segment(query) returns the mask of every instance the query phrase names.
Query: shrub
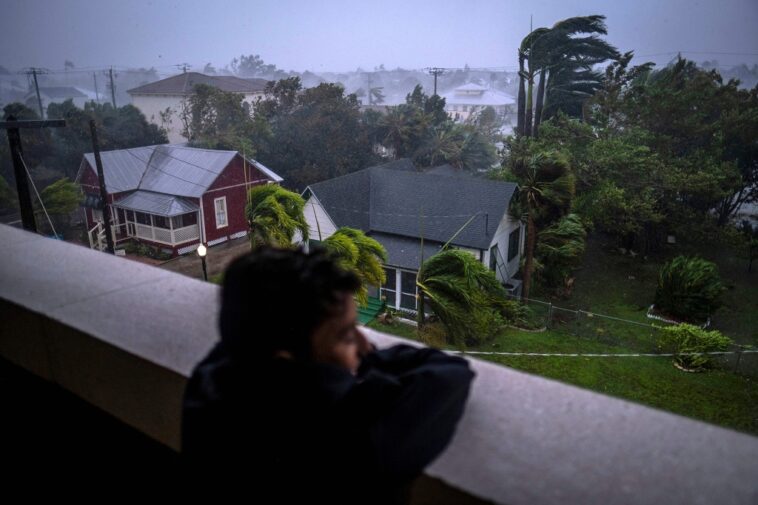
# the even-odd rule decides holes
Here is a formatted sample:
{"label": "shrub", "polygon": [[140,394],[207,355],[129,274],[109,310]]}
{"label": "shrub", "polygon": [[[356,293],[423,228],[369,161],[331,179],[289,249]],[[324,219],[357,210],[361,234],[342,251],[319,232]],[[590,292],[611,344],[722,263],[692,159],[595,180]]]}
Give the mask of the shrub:
{"label": "shrub", "polygon": [[659,341],[659,347],[665,351],[675,353],[674,362],[686,370],[704,370],[710,362],[708,355],[690,353],[703,353],[726,350],[731,343],[731,339],[716,331],[708,331],[690,324],[680,324],[673,326],[660,328],[661,334]]}
{"label": "shrub", "polygon": [[662,312],[686,321],[698,322],[704,320],[714,312],[721,304],[721,295],[725,289],[721,281],[715,264],[701,258],[678,256],[661,268],[654,302],[657,309]]}

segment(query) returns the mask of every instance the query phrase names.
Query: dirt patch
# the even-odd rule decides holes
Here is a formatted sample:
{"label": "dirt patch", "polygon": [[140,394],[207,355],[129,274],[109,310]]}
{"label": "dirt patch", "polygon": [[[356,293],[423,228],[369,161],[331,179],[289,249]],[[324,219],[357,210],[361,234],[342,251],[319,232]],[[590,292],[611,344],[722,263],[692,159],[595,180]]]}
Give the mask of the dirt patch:
{"label": "dirt patch", "polygon": [[[223,272],[233,259],[250,251],[250,243],[247,237],[232,240],[208,248],[208,252],[206,258],[208,273],[208,277],[210,278]],[[160,263],[158,267],[202,280],[203,276],[201,261],[196,253],[192,252],[182,256]]]}

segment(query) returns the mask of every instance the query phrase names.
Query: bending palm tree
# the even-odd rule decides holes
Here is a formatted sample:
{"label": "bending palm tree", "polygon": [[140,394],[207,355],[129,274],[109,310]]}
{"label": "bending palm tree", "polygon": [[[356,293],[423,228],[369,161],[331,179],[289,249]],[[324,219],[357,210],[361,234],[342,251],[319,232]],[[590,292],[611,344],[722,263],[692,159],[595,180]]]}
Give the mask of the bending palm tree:
{"label": "bending palm tree", "polygon": [[365,306],[368,302],[368,285],[381,286],[387,281],[382,264],[387,261],[387,254],[383,246],[374,239],[365,235],[362,231],[346,227],[342,227],[320,244],[333,256],[341,267],[355,273],[361,281],[361,286],[355,297],[361,306]]}
{"label": "bending palm tree", "polygon": [[[574,113],[582,108],[575,106],[589,96],[586,91],[600,86],[601,75],[591,71],[594,65],[610,59],[617,59],[619,54],[616,48],[599,38],[596,34],[607,35],[607,29],[604,22],[605,16],[594,15],[569,18],[558,22],[551,28],[538,28],[524,38],[519,49],[520,73],[519,103],[518,108],[522,126],[519,132],[526,136],[537,135],[539,125],[542,119],[545,101],[556,100],[559,104],[551,105],[550,112],[557,111],[560,101],[569,97],[570,109],[564,111]],[[539,84],[536,96],[536,107],[533,112],[533,87],[537,73],[539,76]],[[525,80],[528,88],[522,99],[522,90]],[[554,88],[560,88],[563,94],[553,94]],[[522,69],[524,58],[528,63],[527,70]],[[576,37],[580,34],[591,34],[584,37]],[[532,126],[532,115],[534,111],[534,122]],[[562,75],[561,79],[554,78]]]}
{"label": "bending palm tree", "polygon": [[295,236],[298,232],[305,243],[309,237],[309,227],[304,216],[304,207],[305,203],[301,196],[274,184],[253,187],[250,191],[245,213],[250,227],[251,248],[255,249],[264,245],[287,248],[291,246]]}
{"label": "bending palm tree", "polygon": [[506,293],[492,272],[486,269],[477,259],[467,252],[459,250],[444,250],[425,261],[418,275],[417,282],[421,303],[427,298],[433,311],[444,325],[454,344],[460,347],[468,343],[480,341],[482,337],[496,331],[499,326],[499,309],[506,300]]}
{"label": "bending palm tree", "polygon": [[556,220],[566,214],[569,209],[574,192],[574,179],[567,160],[557,153],[540,153],[519,161],[515,164],[514,171],[519,180],[519,198],[522,209],[526,213],[527,227],[526,256],[524,272],[522,297],[527,300],[530,291],[536,241],[537,225]]}

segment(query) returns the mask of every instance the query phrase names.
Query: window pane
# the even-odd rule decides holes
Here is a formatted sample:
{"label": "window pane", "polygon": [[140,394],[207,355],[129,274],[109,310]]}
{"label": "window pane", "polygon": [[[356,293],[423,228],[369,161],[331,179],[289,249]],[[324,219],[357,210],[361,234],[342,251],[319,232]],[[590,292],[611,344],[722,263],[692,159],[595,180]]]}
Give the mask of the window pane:
{"label": "window pane", "polygon": [[519,245],[520,231],[517,227],[517,229],[510,233],[509,237],[508,254],[508,262],[517,256],[519,249]]}
{"label": "window pane", "polygon": [[497,260],[498,262],[499,249],[497,244],[495,244],[490,250],[489,266],[490,270],[494,271],[496,270]]}
{"label": "window pane", "polygon": [[389,307],[394,308],[396,304],[396,295],[394,291],[389,291],[382,289],[382,296],[386,297],[386,305]]}
{"label": "window pane", "polygon": [[161,228],[168,229],[169,227],[168,219],[166,217],[162,216],[153,216],[153,221],[155,226]]}
{"label": "window pane", "polygon": [[216,226],[224,226],[227,224],[226,211],[226,203],[225,198],[220,198],[222,199],[215,200],[216,222]]}
{"label": "window pane", "polygon": [[410,310],[416,310],[416,297],[413,295],[401,294],[401,307]]}
{"label": "window pane", "polygon": [[385,268],[386,281],[384,287],[388,289],[395,290],[396,288],[396,269]]}
{"label": "window pane", "polygon": [[401,292],[415,295],[416,291],[416,272],[401,272]]}

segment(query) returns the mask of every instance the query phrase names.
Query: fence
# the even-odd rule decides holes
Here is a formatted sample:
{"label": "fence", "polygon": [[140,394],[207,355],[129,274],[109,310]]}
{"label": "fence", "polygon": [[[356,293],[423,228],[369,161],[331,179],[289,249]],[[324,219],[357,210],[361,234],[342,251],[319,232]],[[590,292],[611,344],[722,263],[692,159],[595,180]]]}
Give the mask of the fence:
{"label": "fence", "polygon": [[[664,352],[659,348],[660,328],[666,323],[645,323],[588,311],[561,307],[545,301],[530,299],[524,301],[513,295],[507,295],[511,298],[518,300],[530,309],[529,324],[539,330],[549,330],[550,334],[566,334],[602,344],[608,347],[607,353],[644,354],[653,354],[658,355]],[[748,347],[734,344],[730,346],[727,354],[716,354],[710,357],[716,367],[744,375],[758,377],[758,352],[744,352]]]}

